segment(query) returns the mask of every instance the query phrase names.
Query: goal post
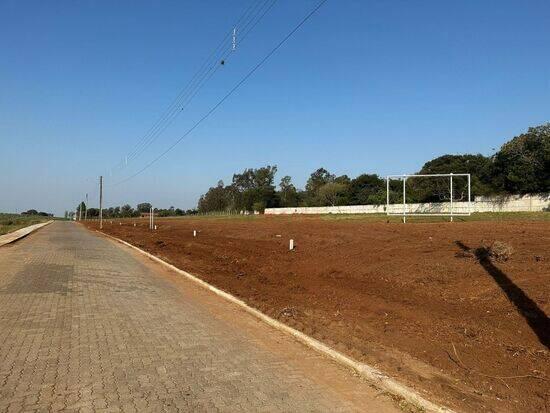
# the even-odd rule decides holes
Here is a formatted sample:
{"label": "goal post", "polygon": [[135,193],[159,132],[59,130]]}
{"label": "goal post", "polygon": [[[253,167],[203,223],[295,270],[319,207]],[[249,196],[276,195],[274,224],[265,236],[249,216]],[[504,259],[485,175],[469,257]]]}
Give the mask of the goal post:
{"label": "goal post", "polygon": [[[470,216],[472,212],[471,195],[471,175],[468,173],[451,173],[447,174],[414,174],[388,175],[386,178],[386,190],[387,194],[386,201],[386,214],[389,216],[402,216],[405,223],[407,216],[449,216],[452,223],[454,216]],[[419,204],[407,204],[406,194],[407,192],[407,181],[416,178],[449,178],[448,192],[449,192],[448,202],[434,202]],[[453,178],[457,177],[465,177],[467,186],[467,201],[461,201],[460,208],[457,209],[454,194],[454,187]],[[391,191],[390,184],[392,180],[402,180],[402,204],[390,204],[390,195]],[[411,208],[414,205],[415,209]]]}

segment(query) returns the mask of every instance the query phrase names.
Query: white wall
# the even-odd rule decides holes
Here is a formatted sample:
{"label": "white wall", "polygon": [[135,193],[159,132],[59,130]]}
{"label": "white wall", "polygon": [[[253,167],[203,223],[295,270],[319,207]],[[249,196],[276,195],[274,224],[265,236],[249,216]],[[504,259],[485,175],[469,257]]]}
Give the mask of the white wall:
{"label": "white wall", "polygon": [[[542,211],[546,209],[550,209],[550,194],[537,194],[535,195],[516,195],[493,197],[476,197],[472,204],[472,212],[515,212]],[[351,206],[317,207],[275,208],[265,208],[265,214],[272,215],[305,214],[326,214],[330,213],[339,214],[353,214],[386,213],[386,205],[353,205]],[[411,213],[415,212],[420,213],[450,213],[450,202],[439,203],[407,204],[407,212]],[[453,202],[453,212],[459,213],[468,211],[468,202]],[[403,212],[403,204],[390,204],[389,207],[390,212],[399,213]]]}

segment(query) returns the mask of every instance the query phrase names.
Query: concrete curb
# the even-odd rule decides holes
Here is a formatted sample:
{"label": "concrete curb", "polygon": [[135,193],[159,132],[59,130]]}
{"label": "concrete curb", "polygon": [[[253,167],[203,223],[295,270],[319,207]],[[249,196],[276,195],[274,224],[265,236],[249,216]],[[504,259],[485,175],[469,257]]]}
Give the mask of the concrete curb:
{"label": "concrete curb", "polygon": [[0,236],[0,247],[14,242],[47,225],[51,224],[54,220],[51,220],[44,223],[41,223],[28,226],[4,235]]}
{"label": "concrete curb", "polygon": [[251,307],[243,301],[224,291],[215,287],[195,276],[170,264],[155,256],[129,243],[110,235],[96,230],[99,233],[133,249],[153,260],[172,270],[240,307],[257,318],[277,329],[291,335],[307,346],[345,366],[354,370],[361,376],[378,387],[394,395],[401,397],[406,401],[428,412],[449,413],[454,413],[451,409],[441,406],[435,404],[426,399],[415,391],[400,383],[375,368],[363,363],[356,361],[315,339],[266,315],[259,311]]}

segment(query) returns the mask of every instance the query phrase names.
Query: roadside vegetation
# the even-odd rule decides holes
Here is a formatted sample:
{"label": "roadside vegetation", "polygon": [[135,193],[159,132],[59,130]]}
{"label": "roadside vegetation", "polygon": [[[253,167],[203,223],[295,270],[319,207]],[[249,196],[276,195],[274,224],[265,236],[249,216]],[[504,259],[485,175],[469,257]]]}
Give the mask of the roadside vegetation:
{"label": "roadside vegetation", "polygon": [[0,235],[15,231],[22,228],[39,223],[47,221],[51,219],[51,215],[25,214],[18,214],[0,213]]}
{"label": "roadside vegetation", "polygon": [[[135,210],[131,205],[127,204],[121,206],[105,208],[104,207],[102,215],[104,219],[123,218],[134,218],[149,215],[152,205],[146,202],[138,204]],[[167,209],[159,208],[152,208],[156,217],[179,217],[187,215],[193,215],[198,212],[195,210],[185,210],[171,206]],[[82,218],[94,219],[99,218],[99,208],[88,208],[86,214],[86,205],[83,201],[76,209],[77,217],[80,217],[80,209],[82,209],[81,219]],[[65,211],[65,218],[72,219],[75,215],[75,211]]]}

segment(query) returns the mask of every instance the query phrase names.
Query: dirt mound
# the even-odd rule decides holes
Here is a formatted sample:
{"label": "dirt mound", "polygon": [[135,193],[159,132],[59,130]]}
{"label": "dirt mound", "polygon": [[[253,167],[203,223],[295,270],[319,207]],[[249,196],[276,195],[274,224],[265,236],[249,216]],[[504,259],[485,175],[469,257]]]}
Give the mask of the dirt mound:
{"label": "dirt mound", "polygon": [[495,260],[500,262],[504,262],[511,258],[514,251],[511,245],[501,241],[496,240],[488,248],[488,255]]}
{"label": "dirt mound", "polygon": [[[470,258],[479,260],[490,259],[500,262],[505,262],[509,260],[514,252],[513,246],[505,242],[497,240],[489,244],[486,240],[482,241],[482,246],[474,249],[466,246],[459,241],[454,241],[461,249],[455,253],[455,257],[460,258]],[[537,259],[538,255],[534,258]],[[540,262],[540,259],[536,260]]]}

